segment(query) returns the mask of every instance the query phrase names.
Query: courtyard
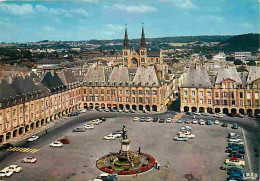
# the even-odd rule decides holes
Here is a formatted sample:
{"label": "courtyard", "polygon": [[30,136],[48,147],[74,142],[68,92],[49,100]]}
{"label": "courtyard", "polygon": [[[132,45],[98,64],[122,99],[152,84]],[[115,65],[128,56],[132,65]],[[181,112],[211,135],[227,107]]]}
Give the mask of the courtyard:
{"label": "courtyard", "polygon": [[[38,146],[36,141],[31,147],[40,149],[35,154],[25,153],[17,153],[7,162],[10,164],[17,164],[23,166],[23,171],[4,180],[22,181],[33,180],[76,180],[74,181],[92,180],[102,173],[101,171],[96,168],[96,160],[101,157],[112,152],[118,152],[120,149],[120,139],[112,140],[103,140],[104,136],[110,134],[114,131],[122,129],[125,124],[128,132],[128,137],[131,141],[130,146],[130,150],[136,151],[141,147],[141,152],[150,154],[158,161],[161,166],[160,170],[152,169],[145,173],[139,175],[139,180],[153,180],[157,181],[164,180],[170,180],[207,181],[224,180],[228,177],[227,173],[220,168],[227,157],[225,151],[227,144],[227,136],[229,132],[235,132],[242,136],[242,129],[234,130],[229,127],[225,129],[219,125],[197,125],[190,124],[196,137],[185,142],[178,142],[173,140],[173,138],[185,123],[169,123],[147,122],[133,122],[134,115],[130,115],[118,114],[118,116],[111,118],[97,126],[92,130],[86,130],[86,132],[72,132],[73,128],[85,125],[89,119],[88,113],[74,119],[78,119],[76,124],[63,130],[51,135],[49,139],[44,141]],[[50,148],[49,144],[66,135],[72,143],[63,146],[62,148]],[[24,157],[34,155],[38,161],[34,164],[22,164],[21,161]],[[119,180],[135,180],[134,176],[118,176]],[[245,157],[246,165],[245,170],[249,172],[248,161],[247,157]],[[169,168],[166,167],[168,161],[170,164]],[[159,114],[154,117],[161,117]]]}

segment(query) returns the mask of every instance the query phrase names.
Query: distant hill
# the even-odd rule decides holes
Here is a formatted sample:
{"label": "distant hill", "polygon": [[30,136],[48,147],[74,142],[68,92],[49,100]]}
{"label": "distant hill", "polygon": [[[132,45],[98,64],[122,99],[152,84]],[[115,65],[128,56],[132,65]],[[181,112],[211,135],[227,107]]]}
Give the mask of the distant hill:
{"label": "distant hill", "polygon": [[224,50],[229,51],[252,51],[252,52],[256,51],[260,48],[259,45],[259,38],[260,34],[255,34],[251,33],[249,34],[245,34],[234,36],[231,38],[219,44],[219,46],[222,46]]}

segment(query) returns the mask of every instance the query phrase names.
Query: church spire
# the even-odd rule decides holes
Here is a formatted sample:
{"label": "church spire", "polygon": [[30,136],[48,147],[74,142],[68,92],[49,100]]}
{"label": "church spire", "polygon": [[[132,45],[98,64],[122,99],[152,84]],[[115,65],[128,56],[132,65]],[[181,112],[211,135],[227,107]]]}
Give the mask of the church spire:
{"label": "church spire", "polygon": [[141,40],[140,44],[141,48],[145,48],[146,47],[146,43],[144,31],[144,23],[142,23],[142,29]]}
{"label": "church spire", "polygon": [[125,34],[123,46],[124,49],[129,49],[129,42],[127,30],[127,23],[125,29]]}

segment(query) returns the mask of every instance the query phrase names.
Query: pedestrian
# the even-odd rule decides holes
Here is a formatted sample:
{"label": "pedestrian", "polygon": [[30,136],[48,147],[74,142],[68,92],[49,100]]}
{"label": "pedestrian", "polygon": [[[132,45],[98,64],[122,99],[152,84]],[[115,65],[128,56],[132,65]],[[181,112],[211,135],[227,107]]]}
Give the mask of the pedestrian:
{"label": "pedestrian", "polygon": [[160,169],[160,164],[158,162],[157,167],[159,171]]}
{"label": "pedestrian", "polygon": [[141,153],[141,147],[139,145],[139,151],[138,151],[140,155]]}
{"label": "pedestrian", "polygon": [[48,132],[46,128],[45,133],[46,135]]}
{"label": "pedestrian", "polygon": [[135,178],[138,179],[138,173],[136,173]]}
{"label": "pedestrian", "polygon": [[159,162],[155,161],[155,169],[158,169],[158,163]]}
{"label": "pedestrian", "polygon": [[167,168],[171,167],[170,166],[170,164],[168,160],[167,162]]}

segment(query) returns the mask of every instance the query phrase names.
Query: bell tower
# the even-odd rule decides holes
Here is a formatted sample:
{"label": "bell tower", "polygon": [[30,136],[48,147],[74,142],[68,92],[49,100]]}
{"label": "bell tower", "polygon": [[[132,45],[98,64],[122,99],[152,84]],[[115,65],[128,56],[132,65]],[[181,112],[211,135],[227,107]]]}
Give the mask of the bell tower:
{"label": "bell tower", "polygon": [[126,24],[125,31],[125,35],[123,45],[123,64],[124,66],[128,66],[128,58],[130,54],[130,45],[128,37],[127,29],[127,25]]}
{"label": "bell tower", "polygon": [[145,65],[147,62],[147,54],[146,43],[144,31],[144,26],[142,22],[142,31],[140,45],[139,53],[140,55],[140,60],[139,64],[141,65]]}

